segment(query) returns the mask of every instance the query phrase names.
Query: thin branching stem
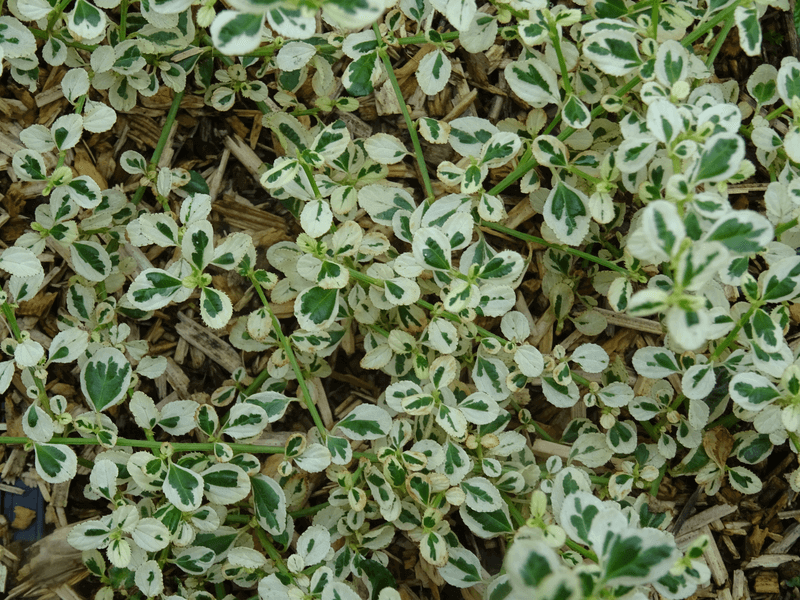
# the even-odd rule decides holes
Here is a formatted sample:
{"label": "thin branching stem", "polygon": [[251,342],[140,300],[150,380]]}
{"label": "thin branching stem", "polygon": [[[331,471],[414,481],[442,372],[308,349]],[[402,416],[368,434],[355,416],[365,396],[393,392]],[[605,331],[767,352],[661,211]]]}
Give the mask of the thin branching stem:
{"label": "thin branching stem", "polygon": [[558,443],[558,441],[549,434],[535,421],[531,420],[530,424],[534,429],[539,437],[540,437],[546,441],[553,443]]}
{"label": "thin branching stem", "polygon": [[125,41],[127,34],[127,20],[128,8],[129,0],[120,0],[120,16],[119,37],[120,41]]}
{"label": "thin branching stem", "polygon": [[571,550],[576,552],[585,558],[597,563],[598,561],[597,555],[593,552],[581,546],[572,540],[567,537],[566,544]]}
{"label": "thin branching stem", "polygon": [[678,394],[677,396],[668,407],[666,411],[659,420],[659,421],[654,428],[654,432],[651,436],[656,442],[658,438],[667,425],[669,421],[668,415],[673,412],[678,410],[687,398],[682,394]]}
{"label": "thin branching stem", "polygon": [[[438,314],[456,323],[462,323],[462,319],[457,315],[448,311],[438,309],[435,305],[423,300],[417,300],[415,304],[430,311],[438,311]],[[349,268],[350,276],[363,283],[380,287],[385,287],[385,281],[362,273],[354,268]],[[502,342],[507,340],[481,327],[476,327],[476,331],[482,336],[492,338]]]}
{"label": "thin branching stem", "polygon": [[556,54],[561,73],[564,90],[568,98],[572,93],[572,88],[566,63],[561,46],[561,38],[558,27],[555,23],[550,23],[549,28],[549,36]]}
{"label": "thin branching stem", "polygon": [[252,274],[250,280],[256,291],[265,309],[269,314],[271,318],[273,329],[290,364],[297,379],[300,390],[304,401],[323,440],[326,439],[328,432],[323,423],[307,385],[302,370],[292,349],[291,344],[287,337],[283,334],[280,323],[272,310],[261,286]]}
{"label": "thin branching stem", "polygon": [[516,167],[487,193],[490,195],[497,195],[514,183],[538,164],[536,160],[532,158],[531,152],[530,148],[527,148],[520,159]]}
{"label": "thin branching stem", "polygon": [[48,17],[46,33],[47,37],[51,37],[50,36],[56,23],[61,16],[65,8],[69,5],[72,0],[63,0],[57,4],[53,10],[49,13]]}
{"label": "thin branching stem", "polygon": [[418,164],[423,185],[427,196],[426,200],[431,203],[435,197],[425,161],[424,156],[416,129],[416,126],[412,120],[386,50],[386,47],[377,24],[373,24],[373,28],[379,45],[379,54],[385,67],[388,77],[396,96],[407,127],[412,144],[414,148],[415,156]]}
{"label": "thin branching stem", "polygon": [[316,199],[322,198],[322,195],[317,185],[310,167],[304,162],[300,161],[301,166],[309,181],[311,187]]}
{"label": "thin branching stem", "polygon": [[[244,452],[256,454],[283,454],[284,448],[280,447],[252,444],[229,443],[228,446],[235,452]],[[160,449],[165,442],[122,438],[117,438],[115,446],[122,447]],[[205,443],[169,443],[174,452],[213,452],[214,444],[209,442]],[[47,443],[52,444],[61,444],[73,446],[88,445],[101,445],[99,440],[95,438],[54,437]],[[22,445],[33,442],[28,437],[4,437],[0,436],[0,445]]]}
{"label": "thin branching stem", "polygon": [[[395,39],[395,42],[400,45],[423,44],[427,43],[428,41],[424,35],[417,35],[408,37]],[[445,32],[440,34],[441,41],[452,41],[459,38],[459,32]]]}
{"label": "thin branching stem", "polygon": [[652,5],[661,1],[662,0],[640,0],[627,8],[627,12],[629,17],[635,13],[648,8],[652,8]]}
{"label": "thin branching stem", "polygon": [[21,332],[19,328],[13,308],[7,302],[3,302],[1,306],[3,315],[13,336],[16,341],[21,341]]}
{"label": "thin branching stem", "polygon": [[591,183],[596,185],[602,183],[602,179],[593,176],[578,168],[574,166],[569,166],[569,172],[580,177],[585,180]]}
{"label": "thin branching stem", "polygon": [[754,302],[745,314],[739,319],[734,327],[715,350],[713,354],[709,358],[709,362],[713,362],[719,359],[724,351],[734,342],[739,332],[746,322],[748,322],[757,309],[763,304],[759,302]]}
{"label": "thin branching stem", "polygon": [[289,576],[289,572],[280,554],[269,539],[267,537],[265,532],[257,525],[253,527],[253,528],[260,543],[269,556],[275,563],[281,573],[286,576]]}
{"label": "thin branching stem", "polygon": [[[733,19],[733,14],[735,10],[744,0],[737,0],[732,4],[724,9],[711,19],[693,31],[681,40],[681,44],[685,47],[690,47],[692,43],[704,35],[720,22]],[[613,94],[618,97],[622,97],[642,82],[641,76],[635,76]],[[560,112],[550,123],[543,133],[547,134],[554,130],[557,125],[562,121]],[[570,128],[566,128],[557,136],[562,142],[572,135],[576,130]],[[606,112],[601,105],[599,105],[592,110],[591,114],[592,120]],[[643,6],[651,7],[651,0],[648,0]]]}
{"label": "thin branching stem", "polygon": [[481,221],[481,226],[486,227],[527,242],[531,242],[559,250],[571,255],[591,261],[597,264],[625,275],[629,274],[628,270],[609,261],[579,250],[566,246],[551,243],[539,237],[517,231],[502,225],[485,221]]}
{"label": "thin branching stem", "polygon": [[[149,168],[156,168],[168,140],[170,132],[176,119],[177,113],[184,95],[183,91],[175,94],[160,136],[150,161]],[[138,205],[142,198],[147,187],[142,184],[135,192],[131,200],[134,205]]]}
{"label": "thin branching stem", "polygon": [[517,507],[514,503],[513,499],[509,497],[506,493],[500,493],[509,508],[509,512],[516,523],[519,527],[524,526],[526,522],[525,518]]}
{"label": "thin branching stem", "polygon": [[48,34],[46,30],[35,28],[29,28],[29,30],[37,39],[46,40],[52,38],[56,39],[67,46],[77,49],[92,52],[97,49],[98,45],[84,44],[73,40],[65,39],[61,36],[52,33]]}
{"label": "thin branching stem", "polygon": [[[330,506],[330,502],[323,502],[323,503],[289,512],[288,514],[295,519],[301,518],[314,515],[321,510]],[[236,523],[240,524],[252,522],[252,515],[242,514],[230,514],[226,516],[226,523]]]}
{"label": "thin branching stem", "polygon": [[668,467],[668,463],[665,463],[659,470],[659,474],[657,478],[651,483],[649,490],[650,496],[657,497],[661,482],[666,473]]}
{"label": "thin branching stem", "polygon": [[731,29],[735,23],[734,19],[730,19],[724,23],[722,28],[714,45],[706,60],[706,67],[711,68],[727,37]]}
{"label": "thin branching stem", "polygon": [[775,109],[766,115],[765,120],[770,121],[780,116],[786,111],[791,108],[787,105],[783,105],[780,107]]}
{"label": "thin branching stem", "polygon": [[658,34],[659,12],[661,2],[657,1],[654,1],[651,10],[651,30],[650,34],[653,39],[657,39]]}

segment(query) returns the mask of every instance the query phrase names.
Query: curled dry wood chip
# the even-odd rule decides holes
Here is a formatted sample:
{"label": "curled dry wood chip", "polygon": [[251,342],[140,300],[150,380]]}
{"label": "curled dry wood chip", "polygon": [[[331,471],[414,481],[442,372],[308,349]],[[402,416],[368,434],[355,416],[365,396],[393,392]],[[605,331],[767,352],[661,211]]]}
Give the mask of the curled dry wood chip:
{"label": "curled dry wood chip", "polygon": [[14,507],[15,518],[11,525],[12,529],[22,530],[27,529],[30,524],[36,519],[36,511],[22,506]]}
{"label": "curled dry wood chip", "polygon": [[769,569],[776,568],[785,563],[789,562],[800,561],[800,556],[789,554],[765,554],[751,560],[744,568],[746,569],[759,568],[765,568]]}

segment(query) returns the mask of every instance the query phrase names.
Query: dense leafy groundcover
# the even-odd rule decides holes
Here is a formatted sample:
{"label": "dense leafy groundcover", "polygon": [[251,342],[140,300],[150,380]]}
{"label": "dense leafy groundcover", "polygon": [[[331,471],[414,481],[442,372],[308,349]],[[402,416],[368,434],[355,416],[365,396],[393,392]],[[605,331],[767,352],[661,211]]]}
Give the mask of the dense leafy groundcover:
{"label": "dense leafy groundcover", "polygon": [[[399,598],[395,578],[403,574],[387,549],[399,535],[414,543],[428,580],[474,590],[488,600],[610,598],[645,600],[651,585],[665,598],[686,598],[709,580],[701,538],[681,552],[666,529],[671,518],[647,505],[665,475],[693,477],[711,497],[725,484],[747,495],[763,486],[751,467],[782,445],[800,453],[800,363],[787,342],[790,302],[800,296],[800,61],[760,66],[744,86],[713,78],[713,61],[734,26],[745,54],[757,56],[761,46],[760,18],[769,6],[788,11],[786,0],[660,0],[583,2],[439,0],[380,1],[195,0],[8,0],[0,17],[0,56],[7,77],[35,92],[42,65],[65,70],[61,86],[72,111],[23,130],[11,166],[16,180],[38,183],[46,201],[37,207],[31,229],[0,254],[0,268],[9,275],[0,300],[10,334],[1,341],[0,391],[18,374],[29,399],[22,423],[26,438],[0,438],[32,452],[39,477],[54,485],[76,477],[78,443],[103,446],[92,466],[85,497],[106,502],[108,515],[75,525],[68,538],[99,583],[98,600],[120,595],[173,600]],[[240,102],[257,104],[277,151],[263,167],[259,183],[297,217],[302,234],[258,252],[249,233],[214,231],[208,185],[194,172],[157,165],[181,101],[188,94],[223,112]],[[196,307],[204,323],[242,351],[269,357],[261,373],[240,368],[203,403],[182,397],[157,408],[149,381],[161,376],[168,363],[132,334],[132,324],[175,305]],[[390,61],[407,45],[423,46],[415,75],[420,95],[445,91],[460,53],[484,53],[499,44],[510,57],[501,67],[518,119],[412,117]],[[577,331],[590,340],[608,327],[601,305],[637,317],[658,316],[666,334],[661,344],[612,358],[595,342],[543,352],[529,342],[537,326],[518,291],[532,259],[486,236],[489,229],[537,245],[555,333]],[[112,130],[117,119],[166,86],[175,96],[154,156],[127,150],[117,158],[123,170],[141,181],[134,194],[106,188],[70,166],[81,138]],[[315,383],[331,375],[330,358],[340,346],[360,355],[360,367],[384,373],[386,390],[326,428],[315,404]],[[18,326],[16,309],[47,286],[45,248],[57,248],[72,271],[58,310],[58,332],[46,348]],[[355,137],[343,117],[375,90],[394,94],[408,134]],[[540,391],[549,403],[566,411],[583,402],[593,418],[571,419],[560,438],[569,459],[536,460],[532,439],[553,440],[525,407]],[[755,160],[770,179],[762,212],[732,209],[728,189],[756,174]],[[275,448],[254,443],[267,428],[281,429],[290,405],[303,406],[316,426]],[[512,186],[527,197],[541,238],[508,227],[503,191]],[[463,537],[467,528],[475,536],[509,543],[503,570],[490,574]],[[47,390],[58,364],[75,366],[82,392],[77,402]],[[237,308],[213,278],[226,270],[248,281],[254,296]],[[422,181],[411,187],[389,176],[392,165],[417,163]],[[110,409],[132,415],[139,437],[122,438]],[[422,145],[454,151],[429,174]],[[314,473],[323,474],[325,495],[305,504]],[[155,265],[139,248],[173,248]],[[292,304],[295,318],[278,321],[273,309]],[[800,491],[800,471],[785,474],[793,490]],[[281,457],[265,469],[264,453]]]}

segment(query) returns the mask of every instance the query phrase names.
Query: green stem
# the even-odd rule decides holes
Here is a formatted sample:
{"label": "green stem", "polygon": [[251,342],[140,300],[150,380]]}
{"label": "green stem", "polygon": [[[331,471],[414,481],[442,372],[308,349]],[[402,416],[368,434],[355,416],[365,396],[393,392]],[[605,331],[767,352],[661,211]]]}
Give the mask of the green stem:
{"label": "green stem", "polygon": [[263,305],[271,317],[273,328],[290,363],[297,379],[304,401],[323,440],[327,438],[328,432],[323,423],[311,395],[304,378],[302,371],[288,339],[283,333],[279,321],[273,312],[261,286],[251,273],[250,278],[251,283],[255,288]]}
{"label": "green stem", "polygon": [[97,49],[98,45],[91,45],[85,44],[71,40],[68,40],[59,35],[48,34],[47,31],[36,28],[29,28],[29,30],[37,39],[46,40],[52,37],[57,39],[69,47],[92,52]]}
{"label": "green stem", "polygon": [[713,17],[707,22],[703,24],[686,36],[680,43],[687,48],[693,44],[698,39],[702,37],[709,31],[718,24],[723,21],[732,20],[733,14],[738,7],[743,4],[745,0],[738,0],[721,11],[717,15]]}
{"label": "green stem", "polygon": [[48,19],[46,33],[48,37],[52,34],[53,28],[58,19],[62,15],[63,11],[72,0],[63,0],[56,5],[56,6],[49,14]]}
{"label": "green stem", "polygon": [[269,377],[268,369],[264,368],[255,378],[251,384],[245,389],[244,394],[245,396],[249,396],[255,393],[261,386]]}
{"label": "green stem", "polygon": [[378,333],[383,337],[388,339],[390,332],[389,332],[385,329],[377,325],[369,325],[368,327],[372,330]]}
{"label": "green stem", "polygon": [[353,457],[358,459],[359,458],[365,458],[369,460],[374,463],[378,461],[376,453],[360,452],[353,452]]}
{"label": "green stem", "polygon": [[626,269],[608,261],[573,248],[550,243],[540,238],[514,230],[499,224],[485,221],[479,222],[482,227],[489,228],[514,237],[523,241],[532,242],[551,248],[560,250],[577,257],[585,259],[625,275],[630,274]]}
{"label": "green stem", "polygon": [[[261,57],[270,57],[274,55],[277,49],[275,44],[271,44],[262,46],[255,50],[246,54],[238,55],[244,58]],[[391,44],[404,45],[423,44],[428,43],[428,39],[423,35],[416,35],[403,38],[398,38],[391,40]],[[324,43],[325,44],[313,44],[316,48],[318,54],[331,54],[341,49],[339,47]],[[451,41],[459,38],[459,31],[440,33],[441,41]],[[213,49],[213,54],[214,58],[229,59],[229,57]]]}
{"label": "green stem", "polygon": [[567,98],[568,97],[573,94],[568,71],[560,43],[561,40],[559,35],[558,28],[554,23],[550,23],[549,28],[549,36],[554,50],[555,50],[562,77],[562,81]]}
{"label": "green stem", "polygon": [[[283,447],[263,446],[265,445],[232,443],[227,445],[235,452],[245,452],[259,454],[281,454],[285,451]],[[214,443],[171,443],[172,449],[176,452],[213,452]],[[155,441],[118,438],[115,447],[124,447],[158,449],[165,442]],[[61,444],[74,446],[99,445],[100,443],[96,438],[52,437],[48,444]],[[23,445],[33,441],[26,437],[8,437],[0,436],[0,445]]]}
{"label": "green stem", "polygon": [[709,358],[709,362],[713,362],[719,359],[722,354],[730,345],[735,339],[743,325],[750,319],[757,309],[761,306],[761,302],[754,302],[749,309],[739,320],[723,341],[715,350],[713,354]]}
{"label": "green stem", "polygon": [[119,34],[120,42],[125,40],[127,33],[127,16],[129,0],[121,0],[120,5],[120,23]]}
{"label": "green stem", "polygon": [[[521,513],[514,504],[512,500],[504,493],[501,494],[509,509],[509,512],[519,527],[525,525],[526,521]],[[596,554],[582,547],[567,537],[566,544],[570,549],[595,562],[598,562]]]}
{"label": "green stem", "polygon": [[519,179],[539,163],[531,157],[531,152],[530,148],[527,148],[519,161],[517,167],[497,184],[489,190],[488,195],[497,195]]}
{"label": "green stem", "polygon": [[[150,163],[151,168],[156,167],[166,144],[184,94],[184,92],[180,92],[175,94],[163,128],[159,139],[153,153]],[[135,206],[141,201],[147,186],[140,186],[135,192],[132,201]]]}
{"label": "green stem", "polygon": [[[420,44],[424,44],[428,42],[424,35],[417,35],[404,38],[400,38],[395,40],[396,43],[401,45]],[[440,34],[442,41],[451,41],[459,38],[459,32],[447,32]]]}
{"label": "green stem", "polygon": [[[738,0],[733,4],[725,8],[709,21],[703,24],[684,38],[680,43],[685,47],[689,47],[694,42],[719,23],[725,20],[731,19],[734,11],[744,0]],[[615,92],[614,95],[621,97],[641,83],[641,77],[636,76]],[[561,115],[559,112],[542,134],[549,134],[561,121]],[[559,140],[564,141],[576,131],[571,128],[565,128],[558,136]],[[591,114],[592,120],[606,111],[599,105],[592,110]],[[647,0],[642,6],[651,6],[651,0]]]}
{"label": "green stem", "polygon": [[677,410],[686,399],[686,398],[683,394],[679,394],[673,401],[667,409],[666,413],[662,416],[657,424],[654,429],[654,433],[657,437],[660,433],[664,428],[668,421],[667,415],[672,412]]}
{"label": "green stem", "polygon": [[658,2],[661,0],[640,0],[627,8],[628,17],[634,13],[650,7],[654,2]]}
{"label": "green stem", "polygon": [[290,511],[289,513],[292,517],[296,519],[312,515],[329,506],[329,502],[325,502],[311,507],[308,507],[294,511]]}
{"label": "green stem", "polygon": [[786,223],[781,224],[775,227],[775,235],[777,239],[780,239],[781,234],[798,225],[798,218],[795,218],[790,221]]}
{"label": "green stem", "polygon": [[28,367],[27,370],[29,374],[34,381],[38,392],[38,400],[43,410],[53,419],[54,415],[50,407],[49,402],[45,387],[44,382],[35,376],[35,367]]}
{"label": "green stem", "polygon": [[729,430],[733,425],[739,422],[739,418],[732,413],[722,416],[715,421],[705,427],[706,430],[714,429],[715,427],[722,426]]}
{"label": "green stem", "polygon": [[159,554],[157,560],[157,562],[160,568],[163,569],[167,563],[167,561],[169,554],[170,547],[168,546],[163,548]]}
{"label": "green stem", "polygon": [[596,563],[599,561],[595,553],[591,551],[584,548],[572,540],[567,537],[566,544],[571,550],[576,552],[584,557]]}
{"label": "green stem", "polygon": [[[290,511],[289,515],[296,519],[312,515],[329,506],[329,502],[325,502],[318,505],[308,507],[294,511]],[[242,514],[236,515],[226,515],[226,523],[239,523],[237,524],[249,523],[252,519],[252,515]]]}
{"label": "green stem", "polygon": [[501,493],[502,496],[509,509],[509,512],[519,527],[525,525],[526,520],[522,514],[519,510],[515,505],[513,500],[505,493]]}
{"label": "green stem", "polygon": [[659,470],[659,475],[651,484],[649,492],[652,497],[657,497],[660,485],[667,470],[668,464],[669,463],[665,463]]}
{"label": "green stem", "polygon": [[252,520],[252,515],[242,514],[228,514],[225,518],[225,524],[237,524],[250,523]]}
{"label": "green stem", "polygon": [[538,436],[547,441],[554,443],[558,443],[556,439],[555,439],[544,430],[539,424],[532,420],[530,423],[535,430]]}
{"label": "green stem", "polygon": [[1,306],[3,315],[16,341],[21,341],[21,332],[18,325],[13,308],[6,302],[3,302]]}
{"label": "green stem", "polygon": [[770,121],[776,118],[782,114],[790,108],[788,105],[782,105],[782,106],[772,111],[766,115],[765,120]]}
{"label": "green stem", "polygon": [[578,168],[573,166],[569,166],[568,169],[571,173],[576,175],[596,185],[602,183],[602,179],[592,176]]}
{"label": "green stem", "polygon": [[712,49],[706,60],[706,67],[711,68],[729,33],[735,22],[733,18],[724,24]]}
{"label": "green stem", "polygon": [[322,195],[316,183],[314,178],[313,173],[308,165],[301,161],[299,161],[308,179],[314,193],[316,199],[322,198]]}
{"label": "green stem", "polygon": [[[385,281],[380,279],[369,276],[353,268],[348,267],[351,277],[363,283],[380,287],[385,287]],[[505,339],[480,327],[476,327],[477,332],[486,337],[489,337],[505,343]],[[459,316],[449,312],[440,310],[439,313],[444,317],[456,323],[462,323]],[[436,307],[432,304],[423,300],[417,300],[415,304],[430,311],[435,311]]]}
{"label": "green stem", "polygon": [[281,573],[289,577],[289,572],[282,558],[265,533],[259,526],[255,526],[254,529],[259,540],[262,546],[278,568]]}
{"label": "green stem", "polygon": [[[790,108],[786,105],[782,105],[781,107],[774,110],[767,114],[764,118],[767,122],[777,118]],[[739,130],[741,134],[748,138],[751,138],[755,127],[752,123],[747,126],[741,126]],[[773,173],[770,170],[771,180],[775,180]],[[782,158],[785,158],[785,153],[781,148],[780,152],[784,152]]]}
{"label": "green stem", "polygon": [[585,387],[589,387],[591,382],[585,378],[571,371],[570,376],[574,382]]}
{"label": "green stem", "polygon": [[297,117],[302,116],[316,116],[321,112],[321,108],[313,108],[311,109],[306,109],[302,110],[298,109],[293,109],[290,114]]}
{"label": "green stem", "polygon": [[651,13],[651,28],[652,26],[651,37],[657,40],[658,29],[660,0],[654,0]]}
{"label": "green stem", "polygon": [[107,298],[107,289],[106,291],[105,281],[101,281],[96,286],[98,297],[101,302]]}
{"label": "green stem", "polygon": [[373,24],[373,28],[379,45],[379,54],[386,69],[388,78],[391,83],[401,109],[415,153],[427,198],[428,202],[432,202],[435,197],[422,150],[417,133],[415,124],[411,119],[408,109],[404,99],[386,50],[386,46],[377,24]]}
{"label": "green stem", "polygon": [[640,421],[639,423],[651,439],[657,443],[659,435],[655,427],[648,421]]}

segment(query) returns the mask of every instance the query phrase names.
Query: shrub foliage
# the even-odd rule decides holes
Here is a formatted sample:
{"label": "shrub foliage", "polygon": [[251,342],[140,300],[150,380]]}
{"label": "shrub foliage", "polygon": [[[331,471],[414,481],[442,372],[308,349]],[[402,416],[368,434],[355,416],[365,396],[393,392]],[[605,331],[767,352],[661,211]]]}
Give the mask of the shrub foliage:
{"label": "shrub foliage", "polygon": [[[786,0],[596,0],[552,5],[544,0],[398,0],[234,0],[222,5],[210,0],[13,0],[0,17],[1,65],[18,84],[36,91],[42,64],[65,70],[61,87],[72,109],[51,123],[24,128],[11,166],[16,179],[39,183],[44,197],[29,231],[0,254],[0,268],[9,276],[0,301],[11,335],[1,342],[0,392],[18,375],[30,401],[21,421],[26,438],[0,438],[32,451],[38,476],[55,485],[76,477],[78,443],[101,445],[84,494],[109,506],[108,515],[75,525],[68,538],[101,585],[97,600],[123,593],[137,599],[399,599],[390,546],[399,535],[413,542],[429,582],[474,589],[485,598],[646,598],[651,585],[666,599],[686,598],[709,579],[701,539],[682,552],[666,529],[671,519],[646,503],[666,473],[693,477],[709,496],[726,484],[747,495],[763,487],[751,468],[783,443],[800,452],[800,365],[787,340],[789,304],[800,295],[800,61],[758,67],[743,89],[713,77],[713,60],[733,26],[747,55],[761,53],[760,17],[769,5],[786,10]],[[214,231],[208,184],[196,173],[158,165],[164,141],[184,95],[195,95],[221,113],[241,102],[257,104],[279,152],[261,171],[260,185],[297,217],[302,234],[259,251],[248,233]],[[146,392],[168,363],[132,332],[157,311],[178,305],[195,307],[207,328],[222,330],[237,349],[269,357],[260,374],[240,369],[204,403],[182,398],[159,406]],[[482,53],[499,44],[510,57],[501,73],[522,118],[411,116],[390,59],[408,44],[424,48],[414,74],[421,95],[437,95],[449,84],[459,52]],[[140,183],[133,195],[72,170],[74,148],[90,134],[112,131],[117,118],[166,87],[175,98],[154,157],[125,150],[118,165]],[[542,323],[593,338],[609,325],[600,304],[664,326],[663,342],[614,359],[594,342],[542,352],[531,341]],[[329,358],[340,347],[359,356],[361,368],[384,373],[385,391],[326,427],[316,406],[318,382],[332,374]],[[46,344],[17,325],[16,308],[48,285],[47,248],[57,250],[71,268],[55,337]],[[550,404],[567,410],[582,402],[599,419],[573,418],[560,438],[567,458],[536,458],[531,440],[551,439],[525,407],[539,390]],[[409,136],[354,136],[345,119],[372,92],[394,94]],[[490,230],[539,245],[550,317],[534,322],[519,288],[533,260],[486,235]],[[276,448],[255,442],[297,402],[316,425]],[[770,177],[763,213],[731,207],[730,189],[755,175],[756,162]],[[513,184],[528,197],[542,238],[509,228],[503,191]],[[479,539],[501,538],[510,543],[503,571],[489,574],[464,536],[466,529]],[[48,390],[56,363],[75,367],[82,392],[77,404]],[[252,300],[236,305],[214,280],[225,271],[247,280]],[[452,147],[452,158],[428,172],[422,144]],[[418,164],[422,181],[411,187],[390,176],[392,164]],[[140,435],[123,439],[109,410],[129,413]],[[326,496],[306,500],[314,473],[324,474]],[[170,261],[153,265],[142,250],[170,248]],[[277,321],[275,306],[291,304],[295,318]],[[800,471],[787,476],[800,492]],[[492,172],[507,175],[491,188]]]}

